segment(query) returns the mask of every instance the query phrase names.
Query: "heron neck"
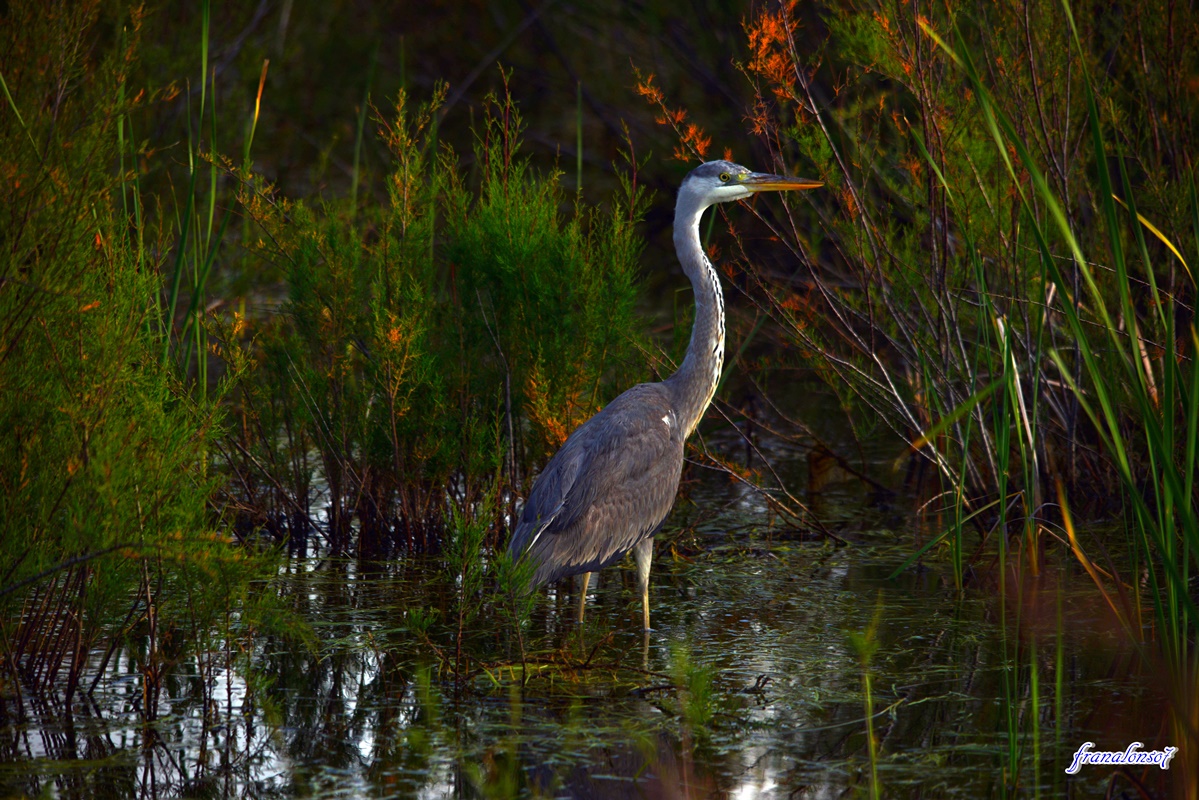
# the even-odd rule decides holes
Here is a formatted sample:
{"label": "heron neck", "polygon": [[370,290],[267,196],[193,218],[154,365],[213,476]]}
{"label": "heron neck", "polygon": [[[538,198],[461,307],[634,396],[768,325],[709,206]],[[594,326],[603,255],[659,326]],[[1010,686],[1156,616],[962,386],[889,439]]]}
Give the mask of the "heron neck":
{"label": "heron neck", "polygon": [[682,365],[665,382],[673,394],[679,421],[687,437],[694,430],[712,399],[719,381],[723,364],[725,321],[723,296],[717,273],[703,251],[699,237],[699,221],[704,209],[684,208],[681,201],[676,210],[674,229],[674,243],[683,268],[692,285],[695,304],[695,316],[690,340]]}

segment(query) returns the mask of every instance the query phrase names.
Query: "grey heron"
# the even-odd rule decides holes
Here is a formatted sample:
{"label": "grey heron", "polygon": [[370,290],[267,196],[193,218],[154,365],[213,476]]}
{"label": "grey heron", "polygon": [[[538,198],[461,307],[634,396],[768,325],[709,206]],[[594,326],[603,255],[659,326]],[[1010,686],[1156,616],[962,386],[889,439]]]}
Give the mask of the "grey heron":
{"label": "grey heron", "polygon": [[748,198],[756,192],[818,188],[821,182],[756,172],[727,161],[709,161],[692,170],[680,185],[675,210],[673,237],[677,255],[694,291],[695,313],[691,336],[683,362],[674,374],[662,382],[639,384],[627,390],[577,428],[570,436],[537,478],[512,535],[509,554],[534,560],[532,586],[579,574],[584,575],[578,615],[581,622],[589,574],[612,564],[632,550],[636,563],[646,631],[650,630],[648,588],[654,534],[674,504],[684,461],[684,442],[698,424],[713,397],[721,374],[724,354],[725,320],[723,295],[716,271],[702,249],[698,227],[703,212],[714,204]]}

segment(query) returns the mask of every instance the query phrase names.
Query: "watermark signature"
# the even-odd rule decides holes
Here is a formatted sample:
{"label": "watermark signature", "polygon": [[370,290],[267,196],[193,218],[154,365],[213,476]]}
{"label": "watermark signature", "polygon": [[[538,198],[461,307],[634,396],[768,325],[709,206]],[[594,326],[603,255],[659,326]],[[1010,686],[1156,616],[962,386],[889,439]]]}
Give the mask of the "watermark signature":
{"label": "watermark signature", "polygon": [[1177,752],[1177,747],[1167,746],[1160,750],[1145,751],[1143,742],[1132,742],[1124,751],[1096,751],[1094,742],[1085,742],[1075,751],[1072,764],[1064,770],[1068,774],[1077,774],[1083,765],[1156,765],[1165,770],[1169,769],[1170,762]]}

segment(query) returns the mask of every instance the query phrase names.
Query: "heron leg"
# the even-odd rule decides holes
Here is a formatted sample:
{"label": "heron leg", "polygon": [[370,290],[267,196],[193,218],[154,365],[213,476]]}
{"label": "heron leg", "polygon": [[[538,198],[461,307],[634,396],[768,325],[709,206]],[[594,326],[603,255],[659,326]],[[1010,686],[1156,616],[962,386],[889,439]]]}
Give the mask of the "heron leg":
{"label": "heron leg", "polygon": [[648,593],[650,569],[654,550],[653,537],[649,535],[635,546],[633,552],[637,568],[639,586],[641,593],[643,608],[643,622],[644,630],[650,631],[649,598]]}
{"label": "heron leg", "polygon": [[581,586],[579,595],[577,612],[576,616],[576,620],[580,625],[583,621],[587,591],[591,575],[592,573],[588,572],[582,574]]}

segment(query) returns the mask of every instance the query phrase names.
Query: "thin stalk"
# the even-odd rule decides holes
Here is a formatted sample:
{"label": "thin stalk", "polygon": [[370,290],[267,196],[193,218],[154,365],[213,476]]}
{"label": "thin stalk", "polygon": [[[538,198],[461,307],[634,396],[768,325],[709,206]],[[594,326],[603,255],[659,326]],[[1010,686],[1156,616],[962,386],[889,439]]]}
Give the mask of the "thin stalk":
{"label": "thin stalk", "polygon": [[371,89],[377,62],[379,49],[377,44],[372,53],[365,89],[358,117],[353,162],[351,192],[351,218],[356,217],[358,188],[360,183],[360,169],[362,145],[366,123],[366,113],[370,103]]}
{"label": "thin stalk", "polygon": [[882,789],[878,774],[879,746],[874,727],[872,661],[880,645],[877,634],[884,610],[881,591],[879,592],[873,617],[864,632],[849,632],[850,645],[856,650],[862,672],[864,712],[865,710],[868,754],[870,766],[870,800],[876,800],[882,796]]}
{"label": "thin stalk", "polygon": [[[1007,493],[1008,467],[1011,454],[1010,437],[1012,422],[1009,407],[1012,396],[1009,391],[999,393],[992,410],[998,463],[997,486],[1000,499],[997,525],[998,545],[1000,643],[1001,647],[1007,748],[1007,762],[1003,771],[1002,795],[1006,796],[1009,784],[1015,781],[1018,773],[1018,719],[1016,707],[1018,692],[1015,683],[1017,679],[1012,658],[1009,653],[1007,586]],[[1001,378],[1006,385],[1011,381],[1009,343],[1001,339],[1003,349]]]}
{"label": "thin stalk", "polygon": [[25,122],[15,101],[10,91],[2,71],[0,71],[0,88],[2,88],[10,108],[11,108],[21,128],[24,132],[40,164],[44,165],[44,160],[36,143],[33,138],[32,134]]}
{"label": "thin stalk", "polygon": [[[204,260],[197,269],[196,286],[185,318],[184,327],[180,339],[186,338],[193,323],[198,328],[202,328],[200,322],[202,311],[201,303],[204,289],[219,247],[233,214],[227,212],[223,219],[213,247],[208,251]],[[184,365],[184,374],[190,368],[190,351]],[[199,351],[198,356],[203,360],[205,355],[204,351]]]}
{"label": "thin stalk", "polygon": [[865,709],[871,774],[870,793],[871,800],[877,800],[882,796],[881,787],[878,775],[878,740],[874,729],[873,718],[872,676],[868,664],[864,669],[863,676]]}
{"label": "thin stalk", "polygon": [[208,147],[210,167],[208,210],[206,225],[205,249],[211,247],[216,204],[218,177],[218,169],[215,156],[217,149],[217,122],[215,72],[215,67],[211,76],[212,86],[212,95],[209,112],[210,128],[210,139]]}
{"label": "thin stalk", "polygon": [[269,65],[269,59],[264,59],[255,101],[255,106],[249,130],[243,148],[243,169],[248,175],[251,163],[250,158],[253,141],[260,115],[262,98]]}
{"label": "thin stalk", "polygon": [[[122,221],[127,230],[127,222],[130,214],[127,188],[125,164],[125,142],[124,129],[126,113],[125,96],[125,83],[123,79],[117,89],[117,106],[119,110],[116,122],[118,145],[118,167],[120,179],[122,210]],[[126,42],[125,31],[122,29],[121,42],[122,51],[126,49]]]}
{"label": "thin stalk", "polygon": [[576,192],[581,194],[582,190],[583,140],[582,107],[581,81],[577,81],[576,102]]}
{"label": "thin stalk", "polygon": [[[135,232],[137,239],[137,263],[138,271],[141,272],[145,264],[145,252],[142,207],[140,195],[140,169],[138,165],[138,154],[130,116],[127,114],[123,116],[123,124],[129,127],[129,137],[130,159],[133,176],[132,202],[133,209]],[[155,303],[157,314],[161,316],[161,304]],[[161,328],[161,317],[159,321]]]}
{"label": "thin stalk", "polygon": [[[204,293],[216,248],[213,238],[213,225],[215,216],[218,176],[218,172],[215,154],[217,150],[216,135],[217,129],[215,66],[211,74],[212,96],[209,108],[210,132],[209,152],[210,174],[207,221],[203,247],[206,254],[205,262],[193,288],[192,312],[195,324],[195,350],[197,361],[198,377],[197,382],[201,398],[207,397],[208,375],[207,332],[201,322],[204,305]],[[205,24],[205,61],[207,48],[207,24]],[[226,224],[222,224],[221,237],[224,233]]]}
{"label": "thin stalk", "polygon": [[194,204],[194,193],[197,175],[196,170],[191,170],[183,217],[179,224],[180,235],[172,273],[171,288],[163,333],[163,346],[160,360],[164,365],[168,363],[170,355],[171,337],[177,305],[183,263],[187,251],[188,239]]}

